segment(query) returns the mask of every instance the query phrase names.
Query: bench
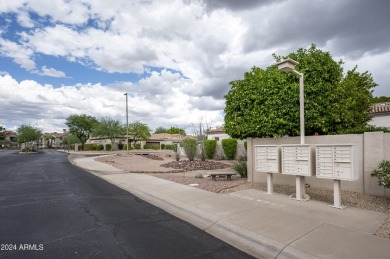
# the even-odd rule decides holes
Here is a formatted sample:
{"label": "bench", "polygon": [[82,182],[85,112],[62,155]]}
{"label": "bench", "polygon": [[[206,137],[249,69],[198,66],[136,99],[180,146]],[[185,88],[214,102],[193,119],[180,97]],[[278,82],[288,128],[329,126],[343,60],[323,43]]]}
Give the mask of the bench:
{"label": "bench", "polygon": [[213,173],[209,175],[212,177],[212,180],[216,181],[216,177],[219,176],[226,176],[227,180],[231,181],[231,176],[236,175],[238,174],[235,173]]}

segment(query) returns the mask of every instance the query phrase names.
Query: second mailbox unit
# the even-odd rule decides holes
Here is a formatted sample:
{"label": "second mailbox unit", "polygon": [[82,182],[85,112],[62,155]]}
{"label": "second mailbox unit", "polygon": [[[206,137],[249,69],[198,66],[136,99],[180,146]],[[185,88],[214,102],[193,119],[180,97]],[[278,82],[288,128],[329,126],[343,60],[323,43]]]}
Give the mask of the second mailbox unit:
{"label": "second mailbox unit", "polygon": [[349,144],[339,144],[337,145],[316,145],[316,177],[319,178],[332,179],[352,181],[359,179],[358,146]]}
{"label": "second mailbox unit", "polygon": [[303,144],[304,145],[300,145],[295,144],[295,145],[281,145],[282,161],[282,173],[284,174],[302,176],[310,176],[314,175],[314,168],[313,155],[314,151],[312,146]]}

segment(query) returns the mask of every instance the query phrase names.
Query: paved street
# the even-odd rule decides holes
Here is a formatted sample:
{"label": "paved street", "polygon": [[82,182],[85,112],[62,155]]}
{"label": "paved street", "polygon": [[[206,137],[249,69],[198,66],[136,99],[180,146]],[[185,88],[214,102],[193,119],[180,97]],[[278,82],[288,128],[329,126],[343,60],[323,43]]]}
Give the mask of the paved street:
{"label": "paved street", "polygon": [[94,176],[70,164],[67,159],[67,154],[51,151],[38,154],[21,155],[15,152],[4,151],[0,153],[0,241],[1,247],[0,258],[249,258],[250,256],[213,237],[185,222]]}

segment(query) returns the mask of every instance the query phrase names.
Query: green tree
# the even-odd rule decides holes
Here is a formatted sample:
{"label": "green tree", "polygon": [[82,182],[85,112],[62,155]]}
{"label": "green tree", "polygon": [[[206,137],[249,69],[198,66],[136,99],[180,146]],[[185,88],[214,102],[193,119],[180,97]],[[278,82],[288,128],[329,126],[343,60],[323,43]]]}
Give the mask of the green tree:
{"label": "green tree", "polygon": [[[366,123],[366,105],[359,106],[355,100],[364,100],[365,105],[372,97],[371,90],[375,84],[367,72],[361,74],[353,70],[349,72],[343,77],[342,61],[334,61],[330,53],[320,50],[313,44],[309,49],[300,49],[286,57],[274,56],[275,60],[279,61],[286,58],[290,58],[299,62],[296,69],[304,75],[305,121],[305,131],[307,135],[312,135],[316,132],[323,134],[336,133],[352,127],[364,127]],[[232,81],[230,90],[226,96],[225,119],[224,131],[234,138],[259,137],[267,137],[296,136],[300,134],[299,104],[299,81],[296,75],[292,73],[281,73],[273,64],[264,70],[255,67],[249,72],[245,73],[243,79]],[[351,97],[350,102],[345,98]],[[359,117],[363,119],[355,120]]]}
{"label": "green tree", "polygon": [[69,132],[74,135],[78,137],[78,138],[81,143],[81,148],[83,151],[85,142],[88,140],[94,127],[98,122],[95,117],[89,116],[85,114],[81,114],[83,115],[70,115],[70,116],[66,118],[66,124],[69,128]]}
{"label": "green tree", "polygon": [[135,122],[130,124],[129,125],[129,136],[131,135],[135,146],[138,141],[146,140],[149,139],[151,135],[150,133],[150,129],[147,125],[142,123],[138,121]]}
{"label": "green tree", "polygon": [[165,128],[161,126],[157,128],[156,127],[155,134],[167,133],[168,130]]}
{"label": "green tree", "polygon": [[126,131],[124,126],[123,126],[119,120],[116,120],[109,117],[101,117],[98,122],[92,130],[91,135],[94,136],[103,136],[109,138],[111,142],[111,147],[114,143],[116,138],[118,138],[124,135]]}
{"label": "green tree", "polygon": [[5,138],[5,128],[2,126],[0,126],[0,140],[4,140]]}
{"label": "green tree", "polygon": [[68,152],[70,149],[70,147],[71,145],[79,142],[79,138],[76,136],[72,134],[67,134],[63,139],[63,144],[67,146]]}
{"label": "green tree", "polygon": [[374,81],[370,73],[366,72],[362,73],[357,72],[357,66],[350,71],[347,72],[346,76],[342,79],[341,85],[344,91],[344,96],[343,98],[345,106],[345,113],[346,127],[349,129],[356,129],[360,128],[365,127],[372,118],[369,113],[372,107],[373,101],[372,95],[373,89],[377,85]]}
{"label": "green tree", "polygon": [[6,140],[6,131],[5,127],[1,126],[0,127],[0,147],[5,147],[6,145],[10,145],[11,143],[11,141],[10,140]]}
{"label": "green tree", "polygon": [[41,130],[31,125],[21,125],[21,126],[17,128],[16,132],[18,137],[18,142],[21,143],[25,143],[26,145],[25,151],[27,152],[28,143],[36,141],[38,141],[42,134]]}
{"label": "green tree", "polygon": [[167,133],[172,134],[179,134],[183,136],[186,136],[186,134],[185,130],[178,127],[169,127],[171,128],[167,129]]}
{"label": "green tree", "polygon": [[156,134],[162,133],[175,134],[179,134],[183,136],[186,136],[186,134],[185,130],[178,127],[170,127],[169,129],[159,126],[161,127],[158,127],[155,131]]}
{"label": "green tree", "polygon": [[44,141],[46,141],[46,144],[47,148],[52,148],[52,144],[54,139],[55,141],[55,137],[49,134],[45,134],[44,137]]}
{"label": "green tree", "polygon": [[375,103],[390,102],[390,97],[384,96],[381,96],[377,97],[373,97],[373,98],[372,102]]}

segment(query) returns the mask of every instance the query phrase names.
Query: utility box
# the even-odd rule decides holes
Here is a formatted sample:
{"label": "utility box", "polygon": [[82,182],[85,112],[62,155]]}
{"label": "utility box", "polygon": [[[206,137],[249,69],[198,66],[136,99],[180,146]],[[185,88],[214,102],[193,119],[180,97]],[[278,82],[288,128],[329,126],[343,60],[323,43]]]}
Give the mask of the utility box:
{"label": "utility box", "polygon": [[280,150],[279,146],[273,145],[255,145],[255,171],[259,172],[274,173],[280,173]]}
{"label": "utility box", "polygon": [[316,145],[316,177],[319,178],[332,179],[352,181],[359,179],[359,169],[358,146],[350,144],[340,144],[336,145]]}
{"label": "utility box", "polygon": [[282,169],[282,174],[302,176],[313,176],[315,168],[314,159],[314,147],[310,145],[293,145],[281,145]]}

